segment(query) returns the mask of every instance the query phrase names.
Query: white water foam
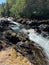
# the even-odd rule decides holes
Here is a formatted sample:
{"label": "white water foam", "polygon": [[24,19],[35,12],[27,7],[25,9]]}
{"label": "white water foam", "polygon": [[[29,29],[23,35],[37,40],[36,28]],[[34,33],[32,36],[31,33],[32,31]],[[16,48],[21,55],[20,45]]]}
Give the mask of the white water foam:
{"label": "white water foam", "polygon": [[29,34],[28,37],[29,35],[29,39],[35,42],[41,46],[45,51],[49,59],[49,40],[45,38],[40,35],[38,35],[33,29],[29,29],[31,30],[28,30]]}

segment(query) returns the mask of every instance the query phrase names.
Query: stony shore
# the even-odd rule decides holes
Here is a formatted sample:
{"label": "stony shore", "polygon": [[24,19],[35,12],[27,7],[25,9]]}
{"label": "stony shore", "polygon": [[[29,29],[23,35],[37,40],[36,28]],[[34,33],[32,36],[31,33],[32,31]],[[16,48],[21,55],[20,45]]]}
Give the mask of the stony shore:
{"label": "stony shore", "polygon": [[[3,22],[0,22],[0,65],[6,65],[4,64],[9,65],[49,65],[47,61],[47,58],[43,50],[39,45],[34,42],[30,41],[26,35],[24,34],[19,33],[15,33],[15,32],[8,28],[8,22],[10,21],[4,21],[3,19]],[[6,24],[7,24],[7,25],[6,26]]]}

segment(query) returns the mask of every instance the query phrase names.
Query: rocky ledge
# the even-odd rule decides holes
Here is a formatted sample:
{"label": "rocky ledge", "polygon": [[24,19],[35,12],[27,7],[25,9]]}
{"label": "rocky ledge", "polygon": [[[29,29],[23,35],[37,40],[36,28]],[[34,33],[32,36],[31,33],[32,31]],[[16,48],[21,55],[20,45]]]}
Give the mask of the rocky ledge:
{"label": "rocky ledge", "polygon": [[0,24],[0,65],[6,65],[4,64],[9,65],[49,65],[49,63],[48,63],[46,55],[42,48],[37,44],[34,42],[30,41],[26,35],[25,34],[17,33],[13,32],[12,30],[7,27],[9,26],[5,27],[4,24]]}
{"label": "rocky ledge", "polygon": [[16,21],[26,26],[24,27],[27,29],[33,28],[31,29],[33,29],[38,33],[42,35],[44,37],[48,37],[49,39],[49,19],[45,20],[33,20],[22,18],[17,18]]}

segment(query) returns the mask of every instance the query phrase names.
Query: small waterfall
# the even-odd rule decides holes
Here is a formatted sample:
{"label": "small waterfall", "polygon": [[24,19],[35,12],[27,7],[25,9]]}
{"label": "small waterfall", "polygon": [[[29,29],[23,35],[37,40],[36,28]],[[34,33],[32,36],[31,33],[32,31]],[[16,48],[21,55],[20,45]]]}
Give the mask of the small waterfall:
{"label": "small waterfall", "polygon": [[35,42],[41,46],[45,51],[49,59],[49,40],[43,37],[41,36],[43,35],[37,34],[33,29],[29,29],[31,30],[28,30],[29,34],[28,37],[29,35],[29,39]]}

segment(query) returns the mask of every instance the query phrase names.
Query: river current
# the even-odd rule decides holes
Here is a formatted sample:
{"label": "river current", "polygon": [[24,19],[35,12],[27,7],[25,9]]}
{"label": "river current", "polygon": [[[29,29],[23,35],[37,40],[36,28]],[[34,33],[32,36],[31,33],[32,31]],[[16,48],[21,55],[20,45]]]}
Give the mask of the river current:
{"label": "river current", "polygon": [[[41,34],[39,34],[33,29],[25,29],[22,24],[20,24],[16,22],[13,21],[10,23],[14,23],[11,25],[9,25],[10,28],[16,32],[24,33],[24,34],[28,35],[29,39],[32,41],[34,41],[37,45],[38,43],[40,47],[41,46],[44,50],[49,60],[49,39],[44,38]],[[8,19],[9,20],[11,21],[12,20]],[[28,34],[28,33],[29,33],[30,34]]]}

